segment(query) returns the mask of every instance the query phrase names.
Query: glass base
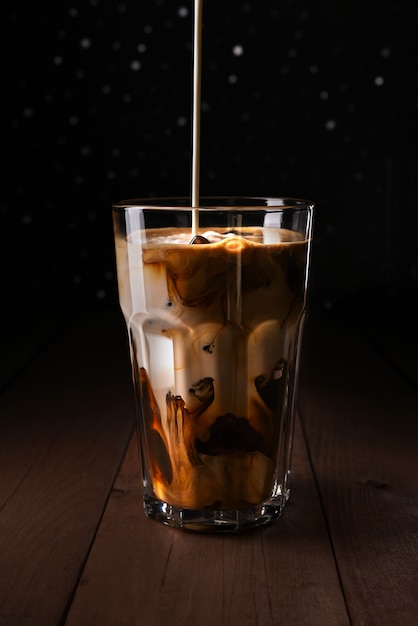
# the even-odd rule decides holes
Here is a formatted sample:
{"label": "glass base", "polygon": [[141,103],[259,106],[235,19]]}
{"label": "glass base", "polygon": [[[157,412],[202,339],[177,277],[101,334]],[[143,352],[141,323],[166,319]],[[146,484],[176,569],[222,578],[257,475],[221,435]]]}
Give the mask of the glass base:
{"label": "glass base", "polygon": [[275,499],[245,509],[229,510],[197,510],[177,507],[164,502],[154,496],[144,495],[144,511],[147,516],[169,526],[187,531],[217,533],[229,533],[240,532],[268,524],[279,518],[288,498],[288,493]]}

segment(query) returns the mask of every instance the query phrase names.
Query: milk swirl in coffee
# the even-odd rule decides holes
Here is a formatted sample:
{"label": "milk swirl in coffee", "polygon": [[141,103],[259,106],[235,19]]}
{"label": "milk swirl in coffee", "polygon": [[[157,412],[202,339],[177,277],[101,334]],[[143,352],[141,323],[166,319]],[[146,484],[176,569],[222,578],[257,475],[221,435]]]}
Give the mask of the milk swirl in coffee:
{"label": "milk swirl in coffee", "polygon": [[148,488],[161,500],[177,507],[220,510],[245,508],[262,502],[282,489],[288,461],[289,397],[293,397],[298,339],[304,316],[307,244],[302,235],[285,228],[254,228],[198,231],[209,243],[190,246],[190,232],[167,228],[133,232],[127,238],[117,234],[116,245],[120,302],[130,334],[135,388],[142,424],[142,454],[146,455],[144,466],[149,467]]}
{"label": "milk swirl in coffee", "polygon": [[135,200],[115,204],[114,217],[119,299],[129,333],[142,463],[145,513],[164,523],[191,530],[239,530],[271,521],[278,518],[288,496],[287,482],[292,444],[293,408],[299,340],[303,324],[313,204],[284,198],[205,198],[202,206],[199,192],[200,152],[200,103],[203,0],[194,0],[192,174],[191,199]]}

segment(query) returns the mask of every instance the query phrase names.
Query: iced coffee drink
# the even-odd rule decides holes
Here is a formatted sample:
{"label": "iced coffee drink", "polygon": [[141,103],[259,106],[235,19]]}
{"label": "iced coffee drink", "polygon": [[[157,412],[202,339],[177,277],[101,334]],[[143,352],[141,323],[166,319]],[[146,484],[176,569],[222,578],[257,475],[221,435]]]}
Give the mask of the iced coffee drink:
{"label": "iced coffee drink", "polygon": [[300,338],[304,316],[312,205],[301,201],[247,199],[248,207],[222,206],[221,200],[211,199],[217,206],[202,210],[202,223],[197,234],[193,236],[188,225],[188,211],[179,207],[157,209],[142,207],[137,203],[121,203],[114,207],[116,249],[120,302],[129,334],[144,478],[146,513],[175,525],[195,527],[238,527],[265,522],[278,516],[288,494],[287,476],[289,471],[294,399]]}

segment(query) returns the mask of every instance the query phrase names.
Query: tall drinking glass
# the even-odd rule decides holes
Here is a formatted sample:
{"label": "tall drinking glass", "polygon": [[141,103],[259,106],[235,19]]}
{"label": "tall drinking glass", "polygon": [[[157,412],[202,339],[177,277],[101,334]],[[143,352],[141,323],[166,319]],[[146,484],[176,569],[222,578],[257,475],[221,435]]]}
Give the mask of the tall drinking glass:
{"label": "tall drinking glass", "polygon": [[306,296],[314,204],[309,201],[287,198],[211,197],[201,199],[198,215],[198,228],[192,225],[192,210],[188,201],[183,198],[131,200],[113,205],[113,214],[120,304],[128,331],[135,395],[146,514],[166,524],[188,530],[215,531],[236,531],[264,524],[278,518],[289,496],[288,480],[290,468],[299,351],[306,308]]}

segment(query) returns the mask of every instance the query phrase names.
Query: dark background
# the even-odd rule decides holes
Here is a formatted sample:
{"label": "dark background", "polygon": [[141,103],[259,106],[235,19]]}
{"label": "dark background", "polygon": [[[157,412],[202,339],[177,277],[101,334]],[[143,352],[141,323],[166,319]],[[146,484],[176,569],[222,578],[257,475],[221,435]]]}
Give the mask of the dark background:
{"label": "dark background", "polygon": [[[317,201],[311,287],[311,300],[328,309],[346,298],[392,298],[417,292],[418,172],[417,145],[417,10],[412,3],[287,0],[209,1],[204,3],[201,194],[304,196]],[[31,3],[18,0],[4,12],[7,35],[4,57],[7,63],[3,76],[2,188],[1,199],[3,300],[10,308],[104,306],[117,303],[110,203],[123,198],[190,193],[191,95],[193,5],[190,0],[93,0]]]}

